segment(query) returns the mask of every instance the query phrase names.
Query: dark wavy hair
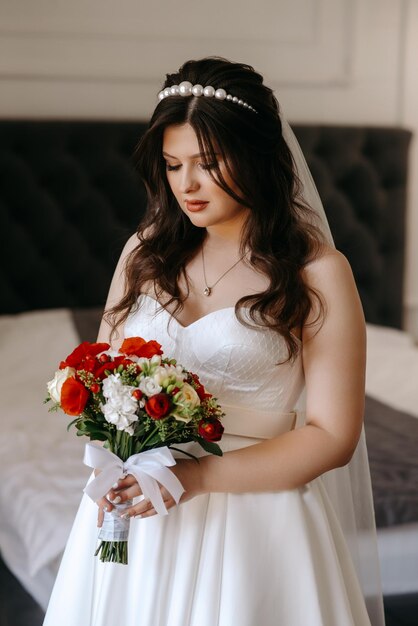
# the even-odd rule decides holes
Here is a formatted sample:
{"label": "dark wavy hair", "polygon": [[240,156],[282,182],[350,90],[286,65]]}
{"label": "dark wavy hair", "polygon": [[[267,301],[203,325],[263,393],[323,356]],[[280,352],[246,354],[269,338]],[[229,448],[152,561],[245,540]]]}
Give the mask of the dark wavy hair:
{"label": "dark wavy hair", "polygon": [[189,123],[195,131],[204,160],[208,164],[217,162],[215,152],[221,153],[227,169],[240,194],[235,193],[226,183],[218,166],[208,170],[215,182],[234,199],[250,209],[243,233],[240,251],[250,250],[250,264],[269,278],[269,286],[265,291],[240,298],[234,309],[240,322],[248,326],[241,313],[240,308],[248,309],[252,321],[275,330],[285,338],[291,359],[297,354],[299,346],[291,330],[303,326],[312,307],[313,297],[319,301],[318,317],[324,312],[320,296],[304,283],[301,269],[316,256],[324,242],[321,234],[314,224],[313,212],[301,199],[300,188],[291,153],[283,137],[278,103],[271,89],[263,84],[263,77],[250,66],[217,57],[203,59],[187,61],[175,74],[167,74],[162,88],[178,85],[183,81],[220,88],[251,105],[256,112],[228,100],[219,100],[213,97],[173,96],[162,99],[156,107],[148,126],[135,151],[136,166],[148,192],[148,209],[138,229],[139,243],[127,258],[125,294],[121,301],[106,312],[107,318],[115,331],[119,323],[124,322],[137,301],[144,283],[154,281],[157,295],[164,293],[171,297],[164,306],[174,305],[174,315],[182,309],[185,298],[179,289],[179,276],[183,276],[189,287],[185,267],[202,245],[206,235],[206,229],[194,226],[178,205],[167,181],[165,160],[162,155],[163,132],[167,127]]}

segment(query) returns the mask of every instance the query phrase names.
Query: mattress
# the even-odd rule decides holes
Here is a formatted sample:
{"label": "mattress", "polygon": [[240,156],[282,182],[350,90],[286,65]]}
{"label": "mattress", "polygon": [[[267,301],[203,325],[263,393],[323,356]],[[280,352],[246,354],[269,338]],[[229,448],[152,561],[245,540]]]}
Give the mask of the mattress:
{"label": "mattress", "polygon": [[365,423],[378,529],[378,544],[383,592],[385,596],[418,592],[418,468],[418,370],[418,347],[410,335],[397,329],[368,325],[367,330],[368,353],[366,379],[366,406]]}

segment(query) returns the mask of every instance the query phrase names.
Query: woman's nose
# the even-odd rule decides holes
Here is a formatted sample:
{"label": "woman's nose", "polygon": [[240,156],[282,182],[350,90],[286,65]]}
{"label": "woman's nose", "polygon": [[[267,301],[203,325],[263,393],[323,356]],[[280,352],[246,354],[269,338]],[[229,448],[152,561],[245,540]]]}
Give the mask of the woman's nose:
{"label": "woman's nose", "polygon": [[199,186],[198,181],[194,173],[193,168],[183,166],[181,174],[180,189],[181,193],[185,193],[196,190]]}

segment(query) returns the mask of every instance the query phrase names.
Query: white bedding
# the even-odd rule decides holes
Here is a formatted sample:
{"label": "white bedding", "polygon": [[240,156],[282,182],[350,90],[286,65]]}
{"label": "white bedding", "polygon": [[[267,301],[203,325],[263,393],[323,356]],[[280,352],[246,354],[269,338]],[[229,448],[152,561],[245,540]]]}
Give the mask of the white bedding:
{"label": "white bedding", "polygon": [[[85,484],[91,471],[82,464],[84,442],[75,436],[75,431],[66,432],[66,426],[70,419],[62,413],[48,413],[48,406],[42,403],[46,393],[45,382],[51,378],[60,361],[78,344],[78,338],[68,310],[52,310],[0,317],[0,360],[7,374],[0,378],[1,416],[2,435],[0,442],[0,547],[5,563],[39,603],[45,608],[65,543]],[[368,326],[367,394],[418,417],[418,349],[406,333],[386,328]],[[418,524],[379,531],[379,546],[382,569],[383,589],[386,594],[418,590]]]}
{"label": "white bedding", "polygon": [[4,561],[42,606],[46,606],[60,556],[69,533],[82,490],[90,471],[82,462],[84,443],[72,432],[67,434],[66,425],[72,419],[62,413],[48,412],[48,405],[42,404],[46,394],[45,382],[52,377],[60,362],[79,342],[69,312],[64,309],[0,317],[0,360],[7,373],[0,378],[0,419],[2,435],[0,439],[0,547]]}
{"label": "white bedding", "polygon": [[409,334],[400,330],[373,325],[367,325],[367,347],[368,353],[367,357],[366,390],[367,394],[387,404],[418,418],[418,347]]}
{"label": "white bedding", "polygon": [[[372,325],[368,325],[367,332],[368,353],[366,379],[366,393],[384,403],[418,418],[418,347],[411,336],[400,330]],[[381,569],[383,594],[388,595],[418,592],[418,523],[402,525],[379,529],[378,534],[378,544]]]}

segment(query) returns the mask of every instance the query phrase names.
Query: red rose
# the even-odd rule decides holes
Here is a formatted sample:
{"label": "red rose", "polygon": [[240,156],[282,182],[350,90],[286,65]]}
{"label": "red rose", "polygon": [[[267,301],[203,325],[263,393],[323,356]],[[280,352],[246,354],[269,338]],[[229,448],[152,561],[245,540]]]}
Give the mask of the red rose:
{"label": "red rose", "polygon": [[[86,341],[77,346],[73,351],[64,361],[60,363],[60,369],[63,369],[68,366],[77,369],[84,369],[83,365],[86,364],[86,370],[90,371],[91,363],[93,361],[97,354],[106,350],[111,346],[107,343],[91,343]],[[89,361],[90,365],[87,365]]]}
{"label": "red rose", "polygon": [[122,364],[124,366],[132,365],[134,363],[130,359],[126,359],[126,357],[122,355],[123,356],[115,357],[112,361],[111,357],[108,357],[109,360],[104,362],[100,360],[100,362],[96,361],[97,366],[93,371],[95,378],[102,380],[106,377],[105,371],[107,370],[112,372]]}
{"label": "red rose", "polygon": [[132,337],[124,340],[118,352],[128,355],[134,355],[140,357],[150,358],[155,355],[162,355],[161,345],[157,342],[153,340],[146,342],[143,338],[139,337]]}
{"label": "red rose", "polygon": [[200,384],[199,386],[195,387],[195,389],[202,403],[206,398],[211,398],[212,396],[212,394],[206,392],[204,386]]}
{"label": "red rose", "polygon": [[224,427],[221,422],[217,419],[210,420],[204,419],[199,422],[198,432],[201,437],[206,440],[214,442],[220,440],[224,431]]}
{"label": "red rose", "polygon": [[145,409],[149,416],[155,420],[159,420],[166,416],[169,412],[171,408],[171,398],[168,394],[164,393],[159,393],[154,395],[149,398],[145,405]]}
{"label": "red rose", "polygon": [[95,357],[89,354],[88,354],[81,362],[77,368],[78,369],[82,369],[88,372],[94,372],[95,369],[97,364],[97,361]]}
{"label": "red rose", "polygon": [[209,398],[213,395],[206,392],[204,387],[200,381],[197,375],[193,373],[190,373],[189,380],[190,378],[190,382],[196,391],[202,403],[206,398]]}
{"label": "red rose", "polygon": [[67,415],[77,416],[81,414],[85,407],[90,393],[82,383],[72,377],[70,377],[63,383],[61,391],[61,398],[60,403],[63,410]]}
{"label": "red rose", "polygon": [[98,379],[103,380],[106,376],[105,371],[107,370],[111,372],[118,366],[114,361],[109,361],[105,362],[101,362],[103,363],[98,367],[94,373],[96,379]]}

